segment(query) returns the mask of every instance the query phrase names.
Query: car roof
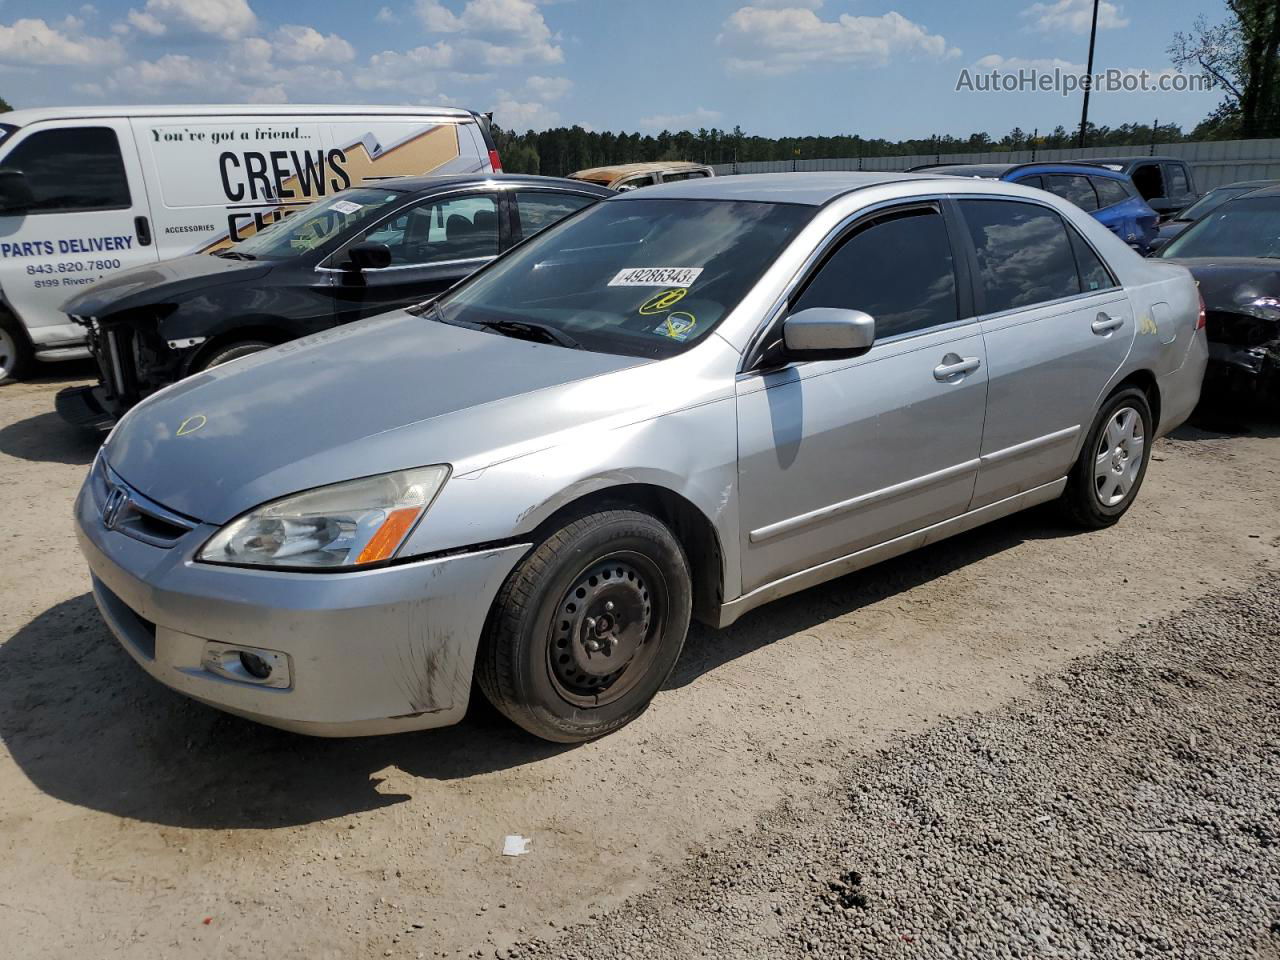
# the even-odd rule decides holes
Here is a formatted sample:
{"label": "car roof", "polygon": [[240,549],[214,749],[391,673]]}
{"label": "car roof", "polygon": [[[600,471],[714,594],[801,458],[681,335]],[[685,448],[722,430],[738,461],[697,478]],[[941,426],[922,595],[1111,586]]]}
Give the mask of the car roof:
{"label": "car roof", "polygon": [[424,175],[365,180],[355,186],[370,188],[385,188],[409,193],[430,192],[475,184],[491,183],[499,185],[526,185],[538,187],[554,187],[589,193],[602,197],[612,196],[615,192],[597,184],[563,178],[518,174],[477,172],[465,174]]}
{"label": "car roof", "polygon": [[1153,155],[1149,156],[1111,157],[1082,158],[1076,162],[1098,165],[1112,165],[1124,168],[1150,162],[1174,162],[1184,164],[1188,163],[1185,159],[1176,157],[1160,155]]}
{"label": "car roof", "polygon": [[1087,161],[1054,160],[1014,163],[966,164],[949,164],[929,165],[912,168],[914,172],[931,172],[952,176],[973,177],[993,179],[1002,179],[1016,172],[1033,175],[1037,173],[1073,173],[1083,175],[1100,176],[1121,180],[1129,180],[1128,175],[1123,172],[1102,167]]}
{"label": "car roof", "polygon": [[605,183],[624,177],[643,173],[660,172],[678,172],[708,169],[705,165],[693,162],[681,161],[658,161],[611,165],[580,170],[569,175],[572,179],[588,180]]}
{"label": "car roof", "polygon": [[268,105],[229,104],[225,105],[87,106],[44,107],[14,110],[0,115],[0,123],[22,126],[42,121],[142,117],[172,117],[185,120],[195,118],[230,116],[349,116],[357,120],[379,115],[402,116],[427,116],[453,120],[472,118],[471,112],[459,108],[430,106],[412,107],[401,106],[305,105],[284,104]]}
{"label": "car roof", "polygon": [[1280,185],[1280,179],[1261,179],[1255,180],[1239,181],[1220,185],[1211,189],[1210,193],[1221,190],[1232,189],[1238,189],[1257,190],[1257,189]]}
{"label": "car roof", "polygon": [[785,203],[820,206],[842,195],[877,185],[905,181],[937,181],[947,179],[931,174],[917,173],[831,171],[827,172],[791,172],[731,175],[674,182],[621,193],[609,201],[659,199],[704,199]]}
{"label": "car roof", "polygon": [[1232,203],[1247,199],[1266,198],[1276,197],[1280,196],[1280,183],[1273,182],[1272,185],[1250,191],[1240,196],[1226,202]]}

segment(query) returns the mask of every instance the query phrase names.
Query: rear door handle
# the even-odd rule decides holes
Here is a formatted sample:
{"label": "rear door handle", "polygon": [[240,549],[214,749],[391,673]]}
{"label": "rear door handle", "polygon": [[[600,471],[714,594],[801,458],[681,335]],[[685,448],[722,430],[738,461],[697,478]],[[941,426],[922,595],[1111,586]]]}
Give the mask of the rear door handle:
{"label": "rear door handle", "polygon": [[962,358],[955,354],[947,354],[941,364],[934,368],[933,377],[940,382],[947,382],[959,379],[964,376],[977,370],[981,365],[981,359],[976,357]]}
{"label": "rear door handle", "polygon": [[1105,313],[1099,313],[1091,325],[1092,332],[1098,335],[1105,336],[1122,327],[1125,323],[1123,316],[1111,316]]}

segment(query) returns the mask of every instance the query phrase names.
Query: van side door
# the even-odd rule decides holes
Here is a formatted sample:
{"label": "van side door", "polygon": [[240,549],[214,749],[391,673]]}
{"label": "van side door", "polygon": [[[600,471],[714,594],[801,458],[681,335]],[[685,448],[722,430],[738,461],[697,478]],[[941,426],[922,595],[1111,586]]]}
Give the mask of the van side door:
{"label": "van side door", "polygon": [[1101,396],[1127,358],[1136,330],[1129,298],[1091,245],[1055,209],[1029,201],[995,198],[962,198],[957,202],[970,239],[970,253],[974,258],[975,291],[987,356],[989,389],[979,473],[972,507],[976,509],[1065,477],[1095,416]]}
{"label": "van side door", "polygon": [[84,343],[87,331],[59,310],[62,304],[85,286],[129,268],[157,261],[147,193],[130,125],[123,118],[41,123],[13,134],[0,161],[0,169],[21,171],[31,194],[27,208],[0,213],[0,291],[10,308],[24,324],[37,351]]}

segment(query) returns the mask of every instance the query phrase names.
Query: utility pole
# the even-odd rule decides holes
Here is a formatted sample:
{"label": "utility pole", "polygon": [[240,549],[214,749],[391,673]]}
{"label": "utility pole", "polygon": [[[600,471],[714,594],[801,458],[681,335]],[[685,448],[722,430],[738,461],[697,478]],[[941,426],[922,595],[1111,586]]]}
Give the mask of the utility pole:
{"label": "utility pole", "polygon": [[1086,138],[1089,103],[1094,66],[1094,58],[1100,0],[1094,0],[1085,85],[1084,89],[1082,114],[1078,144],[1079,148],[1084,149],[1086,145]]}

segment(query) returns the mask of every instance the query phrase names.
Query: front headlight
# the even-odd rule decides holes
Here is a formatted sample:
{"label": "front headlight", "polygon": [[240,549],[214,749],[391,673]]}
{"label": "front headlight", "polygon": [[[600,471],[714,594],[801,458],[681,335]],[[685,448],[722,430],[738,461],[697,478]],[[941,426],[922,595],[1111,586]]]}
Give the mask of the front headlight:
{"label": "front headlight", "polygon": [[363,567],[392,558],[444,485],[451,469],[446,465],[436,465],[360,479],[322,487],[267,503],[230,522],[211,538],[197,556],[200,561],[226,564],[313,568]]}

